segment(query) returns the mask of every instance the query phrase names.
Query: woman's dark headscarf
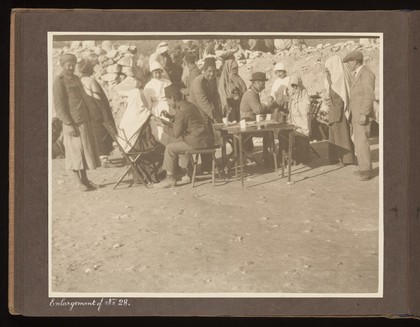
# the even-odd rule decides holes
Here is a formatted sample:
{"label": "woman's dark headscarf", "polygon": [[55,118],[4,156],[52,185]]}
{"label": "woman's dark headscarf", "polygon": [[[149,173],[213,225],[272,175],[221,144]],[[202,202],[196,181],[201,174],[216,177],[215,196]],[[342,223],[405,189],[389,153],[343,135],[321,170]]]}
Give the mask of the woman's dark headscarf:
{"label": "woman's dark headscarf", "polygon": [[79,70],[80,74],[87,76],[91,76],[92,75],[94,71],[91,63],[90,60],[85,58],[86,59],[82,59],[79,63],[77,63],[78,72]]}

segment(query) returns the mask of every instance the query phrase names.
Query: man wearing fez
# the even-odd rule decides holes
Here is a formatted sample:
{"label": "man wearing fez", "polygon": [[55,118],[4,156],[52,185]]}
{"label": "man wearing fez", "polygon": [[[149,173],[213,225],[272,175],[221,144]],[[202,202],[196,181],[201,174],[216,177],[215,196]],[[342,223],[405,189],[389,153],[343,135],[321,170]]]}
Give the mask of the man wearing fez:
{"label": "man wearing fez", "polygon": [[[214,57],[208,57],[204,59],[204,64],[202,70],[202,74],[196,77],[192,82],[189,91],[189,100],[196,105],[203,115],[207,122],[209,130],[213,131],[212,123],[216,122],[221,123],[222,121],[222,112],[220,96],[219,96],[216,78],[216,61]],[[203,173],[211,171],[211,155],[201,155]]]}
{"label": "man wearing fez", "polygon": [[359,51],[352,51],[346,55],[343,61],[347,66],[353,75],[349,95],[349,105],[350,119],[352,127],[356,154],[359,168],[355,173],[359,176],[359,180],[366,181],[372,177],[372,167],[369,141],[370,131],[370,118],[374,118],[373,102],[374,103],[375,76],[363,63],[363,54]]}
{"label": "man wearing fez", "polygon": [[188,159],[183,153],[188,150],[209,148],[213,147],[214,140],[212,132],[210,131],[206,122],[202,115],[195,105],[182,99],[182,95],[179,86],[172,84],[164,88],[166,98],[170,106],[175,112],[174,122],[172,126],[167,125],[163,125],[159,119],[155,118],[156,123],[164,128],[164,132],[176,138],[181,138],[179,142],[170,143],[166,146],[162,168],[167,172],[166,178],[161,182],[155,185],[156,188],[166,188],[176,186],[176,179],[174,175],[178,164],[178,159],[182,159],[179,164],[183,169],[187,168],[188,163]]}

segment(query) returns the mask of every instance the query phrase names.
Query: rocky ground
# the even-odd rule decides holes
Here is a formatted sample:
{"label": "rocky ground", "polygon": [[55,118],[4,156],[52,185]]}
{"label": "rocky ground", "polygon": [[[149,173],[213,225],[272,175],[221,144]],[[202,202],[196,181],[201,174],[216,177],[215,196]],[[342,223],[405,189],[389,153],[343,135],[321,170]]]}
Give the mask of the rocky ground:
{"label": "rocky ground", "polygon": [[[292,185],[278,173],[247,165],[245,187],[237,180],[219,181],[213,188],[210,180],[200,181],[195,188],[185,185],[170,189],[157,190],[125,183],[113,191],[113,187],[125,168],[101,168],[88,173],[92,180],[105,186],[95,191],[83,193],[76,190],[68,173],[64,168],[64,159],[57,159],[52,161],[52,288],[53,292],[218,293],[253,293],[375,293],[378,289],[379,186],[378,139],[371,139],[375,177],[367,182],[358,182],[352,172],[354,165],[342,168],[328,165],[326,141],[312,144],[322,158],[313,157],[310,166],[293,166]],[[269,80],[261,97],[264,102],[274,80],[272,69],[275,62],[284,62],[290,74],[300,74],[309,93],[321,92],[323,87],[323,63],[328,56],[337,55],[343,56],[355,47],[363,52],[368,66],[376,75],[379,90],[379,44],[361,44],[356,40],[312,40],[303,51],[282,51],[276,54],[264,53],[240,60],[240,74],[247,83],[252,72],[259,71],[266,72]],[[137,48],[141,50],[143,44],[137,43]],[[149,42],[149,49],[156,46]]]}
{"label": "rocky ground", "polygon": [[321,157],[312,156],[311,166],[293,166],[293,184],[289,184],[280,174],[254,166],[247,166],[245,188],[236,180],[218,181],[214,188],[209,180],[200,181],[194,189],[190,184],[170,189],[149,189],[141,185],[130,186],[126,182],[113,191],[114,184],[125,168],[101,168],[88,173],[92,180],[106,186],[93,192],[77,192],[68,172],[64,170],[64,159],[57,159],[52,161],[52,292],[84,292],[189,293],[249,292],[288,293],[375,293],[378,289],[379,183],[377,139],[372,139],[375,177],[367,182],[358,182],[352,172],[354,165],[343,168],[327,165],[327,142],[314,143],[313,147],[320,153]]}

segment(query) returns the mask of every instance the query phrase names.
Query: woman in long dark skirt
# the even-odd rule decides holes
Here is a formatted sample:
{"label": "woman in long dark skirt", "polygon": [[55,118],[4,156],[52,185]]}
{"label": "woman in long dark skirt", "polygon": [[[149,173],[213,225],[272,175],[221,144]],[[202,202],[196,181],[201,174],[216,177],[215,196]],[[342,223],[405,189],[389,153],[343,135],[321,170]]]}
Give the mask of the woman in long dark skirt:
{"label": "woman in long dark skirt", "polygon": [[325,85],[329,95],[328,105],[329,107],[329,146],[328,150],[330,164],[337,164],[341,166],[352,164],[354,163],[354,147],[351,139],[350,126],[348,119],[349,115],[347,110],[348,102],[348,74],[339,56],[334,56],[327,59],[325,63],[326,75]]}

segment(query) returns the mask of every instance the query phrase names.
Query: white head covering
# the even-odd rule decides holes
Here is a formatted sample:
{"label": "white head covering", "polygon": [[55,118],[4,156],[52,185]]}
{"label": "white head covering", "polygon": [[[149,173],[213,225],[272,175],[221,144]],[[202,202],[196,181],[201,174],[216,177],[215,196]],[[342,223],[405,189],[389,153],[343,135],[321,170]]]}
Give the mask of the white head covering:
{"label": "white head covering", "polygon": [[150,67],[150,72],[153,72],[155,70],[159,70],[157,69],[163,70],[163,69],[160,63],[156,61],[155,61],[151,63],[149,69]]}
{"label": "white head covering", "polygon": [[[327,68],[330,73],[331,79],[331,87],[342,99],[344,103],[344,109],[347,120],[349,117],[348,107],[349,99],[349,87],[350,73],[346,67],[342,62],[341,58],[337,54],[327,59],[325,63],[325,67]],[[324,83],[328,92],[330,85],[327,79],[325,79]]]}
{"label": "white head covering", "polygon": [[163,41],[162,43],[161,41],[157,47],[156,52],[159,54],[161,54],[169,50],[169,47],[167,42]]}
{"label": "white head covering", "polygon": [[274,71],[282,71],[280,70],[286,71],[285,66],[283,63],[279,62],[278,64],[277,62],[274,68]]}

